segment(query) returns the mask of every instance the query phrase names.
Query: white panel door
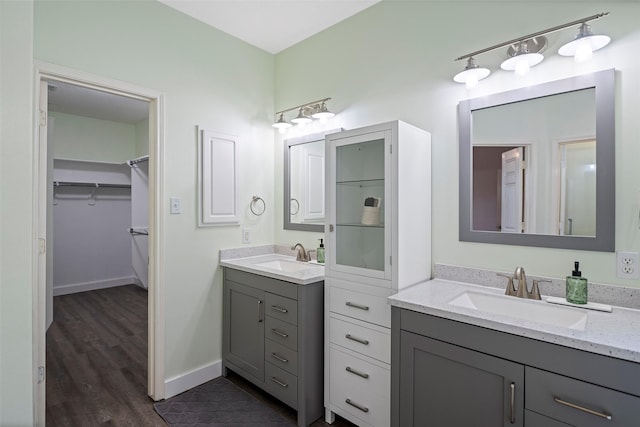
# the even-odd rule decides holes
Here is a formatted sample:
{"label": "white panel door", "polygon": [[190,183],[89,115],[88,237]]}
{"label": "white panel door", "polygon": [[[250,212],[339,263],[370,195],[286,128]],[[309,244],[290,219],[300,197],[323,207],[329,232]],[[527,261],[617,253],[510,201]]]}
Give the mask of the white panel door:
{"label": "white panel door", "polygon": [[132,230],[131,234],[132,238],[132,266],[135,274],[138,278],[145,289],[148,289],[148,235],[141,234],[148,231],[148,161],[142,161],[131,166],[131,220]]}
{"label": "white panel door", "polygon": [[523,193],[523,176],[522,169],[523,147],[518,147],[502,153],[502,184],[501,223],[501,231],[511,233],[522,233]]}

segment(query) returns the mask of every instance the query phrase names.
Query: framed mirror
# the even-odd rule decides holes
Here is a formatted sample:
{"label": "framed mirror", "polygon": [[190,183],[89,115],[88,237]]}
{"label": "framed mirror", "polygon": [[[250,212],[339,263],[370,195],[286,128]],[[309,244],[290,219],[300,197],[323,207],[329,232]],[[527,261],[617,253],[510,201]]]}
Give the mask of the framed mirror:
{"label": "framed mirror", "polygon": [[284,140],[284,192],[284,229],[307,231],[324,232],[325,208],[325,135],[341,131],[343,129],[335,129],[325,132],[312,134]]}
{"label": "framed mirror", "polygon": [[615,71],[611,69],[460,102],[458,110],[459,134],[459,195],[460,199],[459,222],[459,240],[463,241],[610,252],[615,251],[615,140],[614,107]]}

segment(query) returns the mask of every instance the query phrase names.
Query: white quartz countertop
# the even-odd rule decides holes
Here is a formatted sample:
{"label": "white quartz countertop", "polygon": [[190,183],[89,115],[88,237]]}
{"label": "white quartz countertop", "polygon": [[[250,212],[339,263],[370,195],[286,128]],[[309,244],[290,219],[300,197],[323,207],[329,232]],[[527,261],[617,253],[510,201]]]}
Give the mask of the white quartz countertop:
{"label": "white quartz countertop", "polygon": [[[295,257],[279,254],[268,254],[228,259],[224,259],[219,262],[221,266],[235,269],[297,284],[304,285],[324,280],[324,266],[314,262],[304,262],[296,261]],[[268,264],[276,265],[278,261],[284,261],[285,270],[272,267]],[[287,266],[294,268],[296,269],[292,271],[286,270]]]}
{"label": "white quartz countertop", "polygon": [[[588,314],[584,330],[572,329],[545,323],[545,318],[538,321],[525,320],[505,315],[452,305],[448,303],[467,291],[503,295],[505,290],[495,288],[439,279],[434,279],[407,288],[388,298],[389,305],[397,307],[521,336],[635,362],[640,362],[640,310],[613,306],[610,313],[574,307],[566,307],[570,310],[579,310]],[[527,303],[553,305],[544,301],[545,296],[542,295],[543,301],[526,300]]]}

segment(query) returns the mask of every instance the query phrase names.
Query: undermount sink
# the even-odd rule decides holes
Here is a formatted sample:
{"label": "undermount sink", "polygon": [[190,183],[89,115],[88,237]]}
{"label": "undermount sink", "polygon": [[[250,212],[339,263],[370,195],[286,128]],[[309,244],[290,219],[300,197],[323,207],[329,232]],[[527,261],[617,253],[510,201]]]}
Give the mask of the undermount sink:
{"label": "undermount sink", "polygon": [[261,267],[287,272],[295,272],[309,269],[314,267],[318,267],[318,265],[295,261],[279,260],[274,260],[255,264],[257,267]]}
{"label": "undermount sink", "polygon": [[449,301],[450,305],[501,315],[562,327],[579,330],[584,330],[586,325],[587,317],[587,313],[579,309],[561,307],[549,304],[541,301],[525,300],[510,296],[497,295],[493,294],[469,291],[466,291]]}

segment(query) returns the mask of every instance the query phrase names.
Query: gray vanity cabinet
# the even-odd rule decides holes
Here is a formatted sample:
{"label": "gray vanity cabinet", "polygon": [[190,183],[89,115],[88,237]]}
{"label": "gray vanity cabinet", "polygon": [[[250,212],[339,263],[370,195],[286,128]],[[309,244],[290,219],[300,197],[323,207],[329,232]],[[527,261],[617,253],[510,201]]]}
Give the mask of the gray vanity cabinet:
{"label": "gray vanity cabinet", "polygon": [[501,426],[550,427],[572,426],[589,427],[627,427],[640,425],[640,364],[502,332],[392,306],[391,381],[391,424],[396,427],[429,426],[465,427],[470,426]]}
{"label": "gray vanity cabinet", "polygon": [[524,399],[524,366],[495,357],[432,339],[413,333],[402,331],[400,336],[401,356],[399,373],[400,377],[400,426],[439,427],[437,426],[523,426],[522,410]]}
{"label": "gray vanity cabinet", "polygon": [[223,376],[230,369],[298,411],[298,426],[307,426],[320,417],[324,413],[323,398],[323,345],[324,281],[301,285],[225,267],[223,286]]}

